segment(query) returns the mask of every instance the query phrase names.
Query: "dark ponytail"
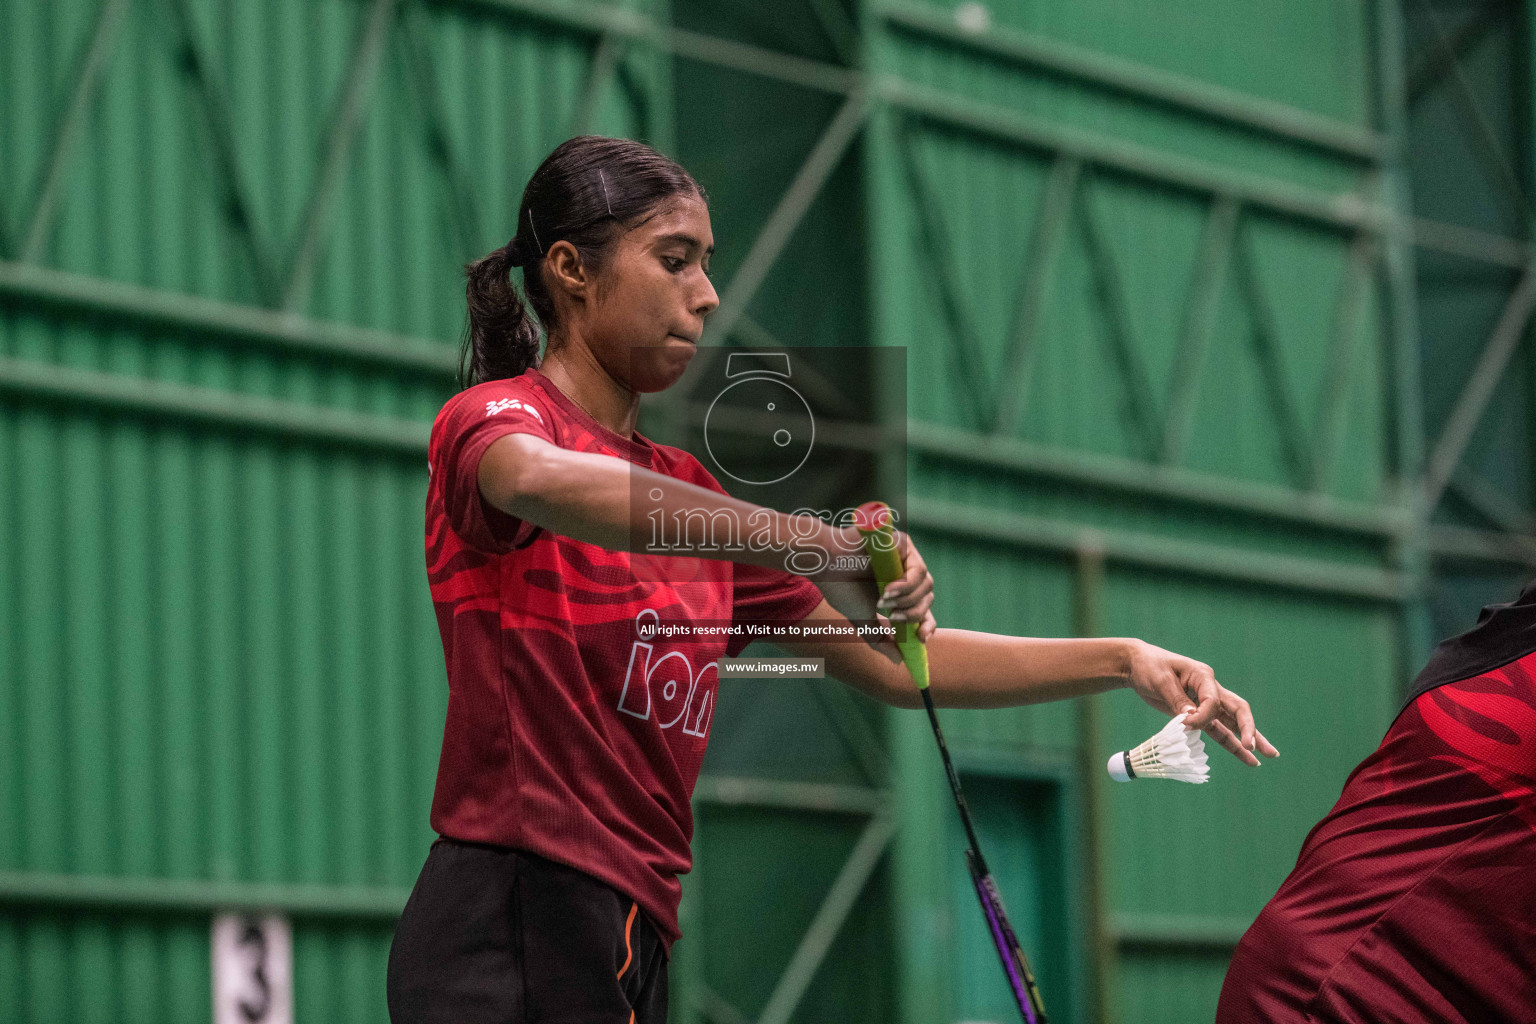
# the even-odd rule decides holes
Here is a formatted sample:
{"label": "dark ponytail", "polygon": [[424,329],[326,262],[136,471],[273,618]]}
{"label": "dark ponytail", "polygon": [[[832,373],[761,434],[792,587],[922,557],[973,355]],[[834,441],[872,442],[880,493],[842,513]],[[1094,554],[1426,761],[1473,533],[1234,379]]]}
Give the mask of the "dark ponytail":
{"label": "dark ponytail", "polygon": [[[468,313],[460,365],[462,387],[517,376],[540,363],[540,324],[546,337],[559,337],[561,324],[542,275],[543,259],[554,242],[564,240],[575,246],[584,267],[596,275],[603,272],[621,235],[650,219],[673,197],[693,194],[707,203],[707,194],[680,165],[641,142],[585,134],[562,143],[541,164],[529,180],[519,205],[517,232],[508,244],[465,266]],[[523,267],[524,302],[509,276],[513,267]]]}
{"label": "dark ponytail", "polygon": [[528,316],[526,308],[509,276],[514,261],[507,245],[466,266],[468,311],[467,328],[459,378],[465,387],[481,382],[517,376],[538,362],[540,335],[538,327]]}

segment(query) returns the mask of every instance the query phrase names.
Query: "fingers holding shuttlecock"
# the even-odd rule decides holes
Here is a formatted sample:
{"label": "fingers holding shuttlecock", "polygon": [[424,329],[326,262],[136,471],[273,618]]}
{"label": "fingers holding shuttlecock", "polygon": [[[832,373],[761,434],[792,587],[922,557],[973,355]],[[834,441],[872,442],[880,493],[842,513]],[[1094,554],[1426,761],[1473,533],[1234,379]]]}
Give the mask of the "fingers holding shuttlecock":
{"label": "fingers holding shuttlecock", "polygon": [[1186,715],[1182,714],[1173,719],[1156,734],[1135,748],[1111,755],[1107,767],[1111,777],[1121,782],[1136,778],[1163,778],[1202,784],[1209,778],[1208,758],[1200,731],[1183,727]]}

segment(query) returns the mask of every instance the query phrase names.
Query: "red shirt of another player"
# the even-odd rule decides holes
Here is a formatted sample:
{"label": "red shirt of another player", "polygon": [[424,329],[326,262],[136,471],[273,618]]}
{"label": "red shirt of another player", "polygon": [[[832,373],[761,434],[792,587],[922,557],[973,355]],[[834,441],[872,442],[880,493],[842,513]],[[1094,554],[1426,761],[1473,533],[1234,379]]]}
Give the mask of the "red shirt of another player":
{"label": "red shirt of another player", "polygon": [[821,602],[820,590],[803,576],[722,561],[616,552],[550,532],[493,508],[479,495],[478,460],[492,442],[509,433],[530,433],[566,449],[607,455],[724,493],[717,481],[691,454],[642,437],[624,438],[593,420],[535,368],[518,377],[479,384],[459,393],[442,408],[430,434],[425,559],[446,661],[450,697],[430,824],[442,836],[524,849],[583,871],[635,899],[653,920],[668,951],[678,936],[679,875],[691,869],[691,795],[701,766],[717,694],[719,657],[739,654],[749,641],[735,637],[642,640],[637,629],[648,618],[663,622],[801,620]]}

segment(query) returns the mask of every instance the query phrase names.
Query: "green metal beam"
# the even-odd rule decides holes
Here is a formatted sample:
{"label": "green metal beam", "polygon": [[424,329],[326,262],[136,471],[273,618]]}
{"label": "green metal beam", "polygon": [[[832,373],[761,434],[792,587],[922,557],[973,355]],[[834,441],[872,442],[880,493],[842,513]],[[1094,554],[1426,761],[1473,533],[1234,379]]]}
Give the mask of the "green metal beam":
{"label": "green metal beam", "polygon": [[1429,528],[1426,537],[1427,549],[1436,561],[1445,564],[1481,563],[1499,566],[1517,566],[1529,569],[1536,568],[1536,539],[1495,531],[1488,531],[1462,527],[1438,525]]}
{"label": "green metal beam", "polygon": [[915,207],[918,228],[923,241],[921,256],[927,263],[937,288],[940,307],[947,326],[962,379],[972,385],[960,390],[959,400],[965,404],[967,421],[976,429],[982,429],[996,420],[996,414],[987,402],[991,390],[975,385],[988,378],[977,331],[968,304],[962,296],[956,276],[956,252],[936,194],[921,166],[916,135],[906,119],[898,119],[895,144],[896,156]]}
{"label": "green metal beam", "polygon": [[[99,877],[37,872],[0,872],[0,908],[45,912],[202,915],[231,910],[268,910],[296,917],[387,924],[397,918],[409,895],[409,888],[341,886],[133,877]],[[695,801],[731,806],[766,806],[819,812],[872,814],[877,829],[867,831],[838,881],[862,866],[870,844],[882,838],[880,850],[889,839],[888,799],[882,792],[854,787],[760,779],[701,776],[694,795]],[[845,915],[851,880],[839,889],[836,882],[818,917],[835,934],[834,916]],[[0,391],[4,390],[4,365],[0,362]]]}
{"label": "green metal beam", "polygon": [[573,4],[550,0],[429,0],[435,4],[474,9],[505,16],[535,20],[544,24],[593,35],[610,34],[627,38],[689,60],[769,78],[821,92],[847,94],[861,87],[862,75],[846,68],[659,24],[641,14],[609,4]]}
{"label": "green metal beam", "polygon": [[[872,452],[904,447],[910,456],[940,459],[950,465],[959,464],[1123,495],[1157,499],[1222,510],[1383,542],[1397,538],[1406,527],[1402,508],[1390,504],[1374,505],[1337,499],[1323,494],[1254,483],[1183,468],[1154,465],[1131,459],[1038,444],[1027,440],[984,434],[919,420],[907,420],[904,433],[861,423],[818,422],[817,442],[833,448]],[[767,420],[749,411],[722,410],[716,407],[710,425],[759,435]],[[678,410],[679,423],[700,429],[711,406],[702,402],[683,403]]]}
{"label": "green metal beam", "polygon": [[1212,333],[1225,286],[1232,246],[1237,232],[1240,205],[1229,197],[1219,195],[1211,206],[1188,297],[1171,376],[1172,390],[1163,419],[1159,457],[1163,463],[1173,465],[1182,462],[1189,433],[1192,428],[1196,404]]}
{"label": "green metal beam", "polygon": [[1461,463],[1451,477],[1446,488],[1468,505],[1494,528],[1509,534],[1529,536],[1536,533],[1536,518],[1525,504],[1512,497],[1481,474]]}
{"label": "green metal beam", "polygon": [[245,243],[260,301],[269,305],[278,299],[278,271],[268,240],[256,221],[236,146],[232,108],[221,81],[213,74],[198,39],[193,15],[185,0],[160,0],[181,70],[187,77],[198,100],[199,123],[204,131],[205,148],[215,183],[223,190],[222,203],[236,233]]}
{"label": "green metal beam", "polygon": [[[668,408],[678,415],[676,425],[684,425],[697,431],[695,436],[702,437],[704,424],[708,422],[711,431],[736,433],[759,438],[769,436],[779,422],[768,412],[698,401],[679,403]],[[889,430],[870,423],[827,420],[817,420],[815,443],[838,450],[877,453],[885,446],[900,440]]]}
{"label": "green metal beam", "polygon": [[857,27],[840,0],[808,0],[811,12],[827,39],[832,45],[842,63],[851,67],[860,64],[862,41]]}
{"label": "green metal beam", "polygon": [[1054,161],[1041,198],[1014,312],[1014,318],[1007,335],[1008,352],[1003,373],[997,383],[992,433],[1013,434],[1027,406],[1033,378],[1032,368],[1037,348],[1035,341],[1038,325],[1051,294],[1057,264],[1074,207],[1083,164],[1073,156],[1061,155]]}
{"label": "green metal beam", "polygon": [[[870,98],[865,92],[857,90],[850,95],[827,125],[753,242],[752,246],[721,297],[720,307],[711,318],[710,328],[720,337],[728,336],[737,317],[745,311],[795,230],[865,123],[870,107]],[[704,355],[711,355],[719,349],[709,349]]]}
{"label": "green metal beam", "polygon": [[1536,267],[1525,274],[1507,302],[1433,449],[1424,475],[1423,490],[1425,506],[1431,511],[1435,508],[1459,463],[1515,349],[1526,335],[1536,303]]}
{"label": "green metal beam", "polygon": [[1096,208],[1095,191],[1085,183],[1076,193],[1077,207],[1083,226],[1083,234],[1091,274],[1108,330],[1112,359],[1118,365],[1121,390],[1133,429],[1132,439],[1149,458],[1155,458],[1158,447],[1158,417],[1149,379],[1135,335],[1134,320],[1130,313],[1123,280],[1108,233],[1103,229]]}
{"label": "green metal beam", "polygon": [[1458,61],[1514,10],[1514,5],[1492,4],[1477,5],[1473,13],[1448,34],[1442,32],[1430,48],[1431,52],[1416,63],[1406,76],[1406,102],[1412,106],[1438,84]]}
{"label": "green metal beam", "polygon": [[0,908],[30,912],[200,916],[236,910],[271,911],[293,917],[384,925],[393,922],[401,912],[411,891],[407,888],[281,884],[165,878],[103,877],[27,872],[0,872]]}
{"label": "green metal beam", "polygon": [[1335,231],[1383,230],[1393,212],[1354,193],[1332,194],[1274,178],[1223,167],[1064,126],[1060,121],[1008,109],[883,75],[875,84],[879,96],[891,105],[930,122],[1050,154],[1069,153],[1086,162],[1120,174],[1185,190],[1207,197],[1228,194],[1245,205]]}
{"label": "green metal beam", "polygon": [[1422,226],[1410,220],[1413,207],[1406,166],[1409,134],[1404,59],[1407,47],[1401,0],[1373,0],[1370,12],[1373,65],[1373,117],[1390,146],[1377,180],[1377,200],[1397,214],[1386,227],[1380,283],[1381,307],[1387,316],[1387,354],[1391,368],[1388,394],[1391,423],[1390,453],[1405,529],[1392,547],[1393,566],[1403,575],[1410,595],[1400,608],[1398,636],[1398,675],[1404,687],[1430,651],[1430,620],[1426,600],[1429,576],[1425,537],[1428,515],[1419,481],[1423,468],[1424,435],[1420,362],[1420,338],[1414,244],[1416,235],[1423,241]]}
{"label": "green metal beam", "polygon": [[33,202],[33,210],[25,225],[17,257],[24,262],[36,262],[44,258],[54,222],[59,199],[73,152],[86,127],[87,118],[98,84],[118,45],[130,0],[103,0],[87,50],[74,79],[75,84],[58,126],[53,135],[53,144],[45,174]]}
{"label": "green metal beam", "polygon": [[[1105,560],[1198,577],[1391,604],[1404,600],[1408,593],[1401,573],[1369,566],[1347,565],[1317,559],[1279,555],[1143,533],[1096,529],[1103,542]],[[1075,557],[1084,527],[1075,524],[936,500],[909,498],[909,519],[913,530],[947,534],[1003,545]]]}
{"label": "green metal beam", "polygon": [[335,202],[335,194],[377,86],[380,62],[401,0],[373,0],[350,61],[340,100],[326,138],[325,152],[301,220],[298,239],[290,259],[280,304],[284,310],[299,311],[308,305],[313,283],[314,269]]}
{"label": "green metal beam", "polygon": [[387,367],[451,383],[457,373],[458,353],[449,344],[224,302],[12,262],[0,262],[0,305],[39,308],[57,314],[103,321],[110,326],[193,334],[216,343],[255,346],[320,359],[340,359]]}
{"label": "green metal beam", "polygon": [[[1364,536],[1391,539],[1402,527],[1397,508],[1362,505],[1175,468],[1159,468],[1126,459],[1063,450],[911,420],[905,439],[912,453],[1113,491],[1236,511]],[[0,263],[0,296],[83,312],[225,338],[246,339],[308,355],[334,355],[450,375],[456,365],[451,353],[424,342],[197,299]],[[46,365],[7,361],[9,391],[44,391],[53,397],[90,400],[102,383],[142,410],[155,408],[135,381]],[[169,405],[182,411],[227,408],[226,393],[176,385],[180,398]],[[882,435],[853,439],[861,450],[883,444]],[[218,416],[218,421],[241,425],[239,416]]]}
{"label": "green metal beam", "polygon": [[753,1024],[750,1018],[738,1010],[725,998],[707,985],[700,984],[694,1000],[694,1009],[702,1013],[711,1024]]}
{"label": "green metal beam", "polygon": [[680,29],[654,29],[648,37],[652,44],[678,57],[796,85],[816,91],[846,94],[867,90],[865,77],[857,72],[824,63]]}
{"label": "green metal beam", "polygon": [[1279,336],[1277,317],[1264,289],[1251,232],[1240,231],[1234,248],[1236,283],[1247,301],[1250,313],[1250,338],[1264,382],[1264,391],[1276,423],[1282,448],[1293,483],[1302,488],[1311,485],[1313,456],[1290,390],[1289,379],[1282,362],[1285,347]]}
{"label": "green metal beam", "polygon": [[1070,80],[1081,82],[1134,99],[1303,145],[1355,161],[1380,161],[1385,151],[1384,140],[1374,132],[1278,102],[1262,99],[1108,54],[1079,48],[1041,35],[997,27],[978,32],[959,26],[951,12],[927,6],[901,4],[878,7],[878,16],[893,28],[928,40],[942,42]]}
{"label": "green metal beam", "polygon": [[435,69],[439,66],[432,47],[432,30],[426,19],[421,0],[410,0],[401,10],[402,30],[393,36],[401,51],[402,63],[411,86],[411,97],[418,104],[422,121],[426,128],[426,140],[429,156],[437,164],[444,179],[452,224],[457,233],[460,255],[466,262],[484,251],[484,221],[480,213],[473,182],[454,153],[448,130],[448,120]]}
{"label": "green metal beam", "polygon": [[868,823],[812,920],[757,1020],[757,1024],[788,1024],[858,897],[865,887],[895,834],[897,827],[896,818],[879,813]]}
{"label": "green metal beam", "polygon": [[[809,398],[815,408],[831,415],[855,419],[860,415],[857,403],[851,400],[843,388],[809,361],[795,367],[796,388]],[[744,345],[775,349],[787,348],[785,343],[744,312],[736,320],[733,326],[733,337]],[[842,385],[865,382],[843,381]]]}
{"label": "green metal beam", "polygon": [[1337,453],[1343,447],[1350,388],[1355,386],[1359,355],[1367,340],[1362,323],[1373,280],[1378,247],[1374,238],[1361,233],[1351,244],[1346,263],[1332,330],[1322,392],[1312,431],[1311,490],[1324,492],[1329,482]]}
{"label": "green metal beam", "polygon": [[1469,259],[1523,270],[1533,262],[1533,256],[1536,252],[1529,241],[1494,234],[1459,225],[1418,217],[1408,219],[1411,243],[1419,248],[1436,251]]}
{"label": "green metal beam", "polygon": [[638,39],[648,38],[655,30],[651,20],[642,14],[610,3],[567,3],[560,0],[425,0],[438,6],[466,9],[530,20],[549,27],[565,29],[600,36],[607,33],[616,33]]}
{"label": "green metal beam", "polygon": [[265,437],[355,448],[415,458],[425,458],[430,424],[315,407],[230,392],[17,359],[0,357],[0,394],[26,400],[66,404],[83,415],[94,415],[102,410],[257,434]]}
{"label": "green metal beam", "polygon": [[[570,5],[551,0],[430,0],[438,5],[476,8],[508,16],[525,18],[599,37],[637,41],[686,58],[817,90],[845,95],[871,84],[860,72],[660,25],[635,12],[609,5]],[[205,73],[180,0],[168,0],[174,19],[183,30],[183,57],[199,86],[232,211],[250,246],[258,273],[272,262],[254,232],[227,130],[227,102]],[[1273,211],[1336,225],[1375,227],[1392,212],[1363,205],[1352,196],[1331,196],[1279,182],[1239,174],[1235,197]],[[884,79],[886,96],[932,120],[1025,143],[1053,143],[1036,131],[1042,124],[1008,111],[982,111],[980,118],[969,116],[970,102]],[[1161,181],[1212,192],[1233,173],[1228,170],[1161,161],[1155,152],[1114,144],[1112,140],[1074,136],[1078,158],[1104,156],[1104,165]],[[1526,242],[1423,219],[1414,221],[1418,245],[1482,260],[1521,267],[1530,261],[1531,246]],[[451,159],[440,123],[429,137],[434,152]],[[474,252],[478,244],[476,229],[462,230],[466,252]],[[89,73],[82,74],[76,97],[87,95]],[[97,37],[109,41],[105,15]],[[426,42],[413,29],[410,42],[418,47]],[[455,202],[463,206],[462,188],[455,188]],[[914,12],[898,10],[892,16],[899,20]],[[33,225],[46,224],[48,218],[32,218]],[[450,174],[451,186],[464,176]],[[462,213],[478,224],[471,209]],[[43,234],[33,229],[28,237],[40,238]],[[54,161],[62,175],[65,161]],[[97,64],[88,60],[85,71]]]}
{"label": "green metal beam", "polygon": [[1000,108],[886,76],[867,76],[857,71],[693,32],[656,25],[642,15],[605,4],[569,5],[551,0],[431,0],[439,4],[467,7],[535,20],[585,33],[622,35],[680,57],[825,92],[844,94],[868,90],[878,99],[933,122],[1054,153],[1062,152],[1125,174],[1208,194],[1229,193],[1246,204],[1334,229],[1380,230],[1393,213],[1352,194],[1331,194],[1279,180],[1190,160],[1095,134],[1070,129],[1048,119]]}
{"label": "green metal beam", "polygon": [[983,435],[928,422],[908,420],[905,443],[910,453],[1099,489],[1114,493],[1149,497],[1232,511],[1361,536],[1392,539],[1405,528],[1401,510],[1397,506],[1356,503],[1264,484],[1253,483],[1182,468],[1150,465],[1141,461],[1040,445],[1026,440]]}
{"label": "green metal beam", "polygon": [[1532,224],[1532,210],[1522,179],[1500,141],[1499,136],[1468,78],[1451,40],[1447,38],[1433,5],[1427,0],[1416,0],[1431,33],[1442,50],[1450,54],[1451,97],[1462,114],[1462,127],[1471,129],[1469,141],[1474,154],[1482,163],[1485,171],[1500,188],[1515,210],[1516,216],[1522,224]]}
{"label": "green metal beam", "polygon": [[592,133],[596,115],[604,90],[611,84],[628,48],[629,39],[605,32],[599,38],[594,48],[588,71],[575,107],[568,135],[574,136]]}

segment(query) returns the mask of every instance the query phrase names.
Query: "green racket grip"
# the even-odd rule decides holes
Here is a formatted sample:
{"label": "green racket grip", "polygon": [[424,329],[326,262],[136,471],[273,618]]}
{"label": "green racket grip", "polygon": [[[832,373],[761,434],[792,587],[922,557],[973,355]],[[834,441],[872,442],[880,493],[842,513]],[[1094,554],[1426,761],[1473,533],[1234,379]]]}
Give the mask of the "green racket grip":
{"label": "green racket grip", "polygon": [[[894,541],[891,510],[884,502],[870,501],[858,507],[854,522],[862,537],[865,551],[870,558],[878,589],[881,594],[890,583],[903,577],[905,572],[901,557]],[[918,623],[894,623],[897,647],[918,689],[926,689],[929,684],[929,663],[925,644],[917,636]]]}

